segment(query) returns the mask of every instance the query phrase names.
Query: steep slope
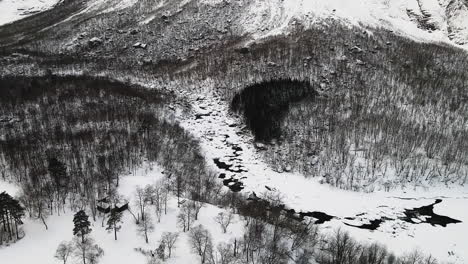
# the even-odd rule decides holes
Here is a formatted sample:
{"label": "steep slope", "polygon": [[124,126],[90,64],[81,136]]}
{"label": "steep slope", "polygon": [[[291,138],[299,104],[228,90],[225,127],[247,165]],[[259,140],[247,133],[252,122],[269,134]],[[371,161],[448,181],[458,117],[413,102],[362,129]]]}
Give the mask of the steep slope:
{"label": "steep slope", "polygon": [[463,0],[453,0],[449,1],[439,0],[360,0],[356,1],[336,0],[327,1],[319,0],[293,0],[285,1],[280,0],[276,1],[254,1],[246,18],[247,31],[257,36],[263,36],[280,33],[300,24],[306,27],[310,27],[324,19],[331,18],[339,18],[353,25],[359,25],[376,28],[382,27],[387,29],[396,31],[406,36],[419,40],[447,41],[452,39],[455,44],[464,45],[468,36],[467,27],[468,23],[467,2]]}
{"label": "steep slope", "polygon": [[[468,37],[468,4],[466,0],[358,0],[354,1],[338,0],[293,0],[251,1],[187,0],[170,1],[162,0],[149,2],[134,0],[121,1],[111,0],[88,0],[86,9],[81,12],[81,16],[110,13],[126,9],[131,10],[135,14],[134,18],[141,23],[147,24],[155,19],[159,19],[162,13],[169,17],[182,12],[187,8],[207,6],[215,7],[219,10],[228,8],[237,11],[229,16],[219,15],[219,19],[238,26],[240,35],[247,34],[255,38],[260,38],[278,34],[287,33],[297,27],[311,28],[331,18],[337,19],[354,26],[362,26],[366,28],[384,28],[418,40],[441,41],[454,43],[458,45],[466,45]],[[57,0],[5,0],[0,2],[2,13],[1,25],[50,8],[56,4]]]}
{"label": "steep slope", "polygon": [[[182,116],[180,122],[202,141],[205,158],[220,168],[227,185],[241,185],[245,192],[261,192],[270,189],[284,195],[287,206],[299,210],[320,210],[342,218],[329,223],[333,226],[355,225],[399,215],[404,209],[427,205],[444,195],[443,213],[464,222],[445,229],[437,228],[437,241],[427,242],[426,235],[435,230],[427,224],[393,226],[394,222],[388,221],[374,232],[352,229],[365,240],[388,242],[402,251],[422,243],[427,251],[436,251],[437,256],[462,263],[467,259],[461,234],[466,230],[467,217],[461,206],[466,199],[466,188],[421,191],[426,188],[413,180],[415,191],[411,195],[396,188],[391,193],[383,192],[367,195],[339,190],[318,183],[318,179],[306,179],[288,159],[301,160],[286,152],[276,152],[278,159],[289,162],[291,173],[285,173],[264,162],[252,143],[254,139],[242,126],[242,120],[234,118],[228,107],[234,93],[250,85],[271,79],[288,78],[308,81],[325,97],[334,98],[345,118],[350,113],[365,120],[373,116],[361,110],[376,107],[371,112],[388,114],[391,107],[401,110],[412,125],[415,118],[423,117],[418,131],[425,131],[428,123],[433,131],[456,124],[460,127],[466,124],[466,79],[464,69],[468,61],[465,53],[447,45],[414,42],[399,35],[423,41],[449,41],[447,31],[463,23],[463,6],[450,8],[460,21],[449,27],[444,5],[434,1],[387,1],[363,0],[350,2],[342,0],[322,1],[224,1],[212,0],[138,1],[94,0],[88,2],[86,7],[63,21],[49,26],[18,45],[13,43],[4,53],[8,55],[0,59],[1,74],[41,74],[45,71],[61,74],[75,74],[83,72],[138,82],[147,87],[170,91],[181,97],[187,97],[199,112],[192,116]],[[461,156],[465,145],[458,147],[453,140],[445,144],[447,154],[456,153]],[[352,131],[351,126],[335,126],[334,131]],[[446,133],[461,138],[465,135],[446,128]],[[332,133],[332,126],[324,123],[327,134]],[[335,159],[321,159],[333,164]],[[412,171],[403,161],[405,171]],[[290,122],[307,123],[290,118]],[[353,148],[354,152],[362,152],[362,148]],[[455,36],[464,34],[461,28]],[[395,228],[401,233],[395,238]],[[344,219],[358,215],[355,220]],[[237,171],[234,176],[228,174],[233,170]],[[454,182],[444,181],[448,186]],[[297,149],[304,147],[297,143]]]}
{"label": "steep slope", "polygon": [[43,11],[51,8],[61,0],[2,0],[0,3],[1,16],[0,17],[0,26],[9,23],[13,22],[20,19]]}
{"label": "steep slope", "polygon": [[447,5],[446,14],[449,19],[448,22],[448,28],[449,38],[456,43],[462,45],[468,43],[468,1],[464,0],[453,0]]}

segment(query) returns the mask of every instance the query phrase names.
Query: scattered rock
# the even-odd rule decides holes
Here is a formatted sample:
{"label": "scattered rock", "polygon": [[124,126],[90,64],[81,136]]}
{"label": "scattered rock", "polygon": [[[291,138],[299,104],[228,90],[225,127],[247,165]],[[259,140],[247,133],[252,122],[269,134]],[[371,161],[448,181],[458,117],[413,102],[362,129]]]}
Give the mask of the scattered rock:
{"label": "scattered rock", "polygon": [[284,169],[285,172],[291,172],[292,171],[292,167],[290,165],[286,165]]}
{"label": "scattered rock", "polygon": [[85,32],[81,33],[80,33],[77,38],[78,39],[80,40],[86,37],[87,35],[87,33]]}
{"label": "scattered rock", "polygon": [[0,124],[11,124],[21,121],[19,118],[13,117],[3,116],[5,117],[0,117]]}
{"label": "scattered rock", "polygon": [[94,37],[89,40],[88,41],[89,46],[91,47],[95,47],[100,45],[104,42],[103,41],[102,39],[97,37]]}
{"label": "scattered rock", "polygon": [[225,120],[226,125],[228,125],[230,127],[236,127],[237,125],[234,121],[230,120]]}
{"label": "scattered rock", "polygon": [[133,28],[130,32],[131,35],[136,35],[138,32],[138,30],[134,29]]}
{"label": "scattered rock", "polygon": [[266,63],[268,64],[266,65],[273,67],[277,65],[276,63],[270,61]]}
{"label": "scattered rock", "polygon": [[149,65],[153,63],[153,60],[150,58],[144,58],[142,61],[144,65]]}
{"label": "scattered rock", "polygon": [[352,46],[354,47],[350,48],[350,51],[357,54],[362,53],[363,51],[360,47],[356,46]]}
{"label": "scattered rock", "polygon": [[344,55],[338,58],[339,61],[343,61],[344,62],[348,60],[348,58]]}
{"label": "scattered rock", "polygon": [[139,42],[136,42],[133,46],[134,48],[138,48],[145,49],[147,48],[147,44]]}
{"label": "scattered rock", "polygon": [[249,196],[247,200],[251,200],[256,201],[261,199],[255,194],[257,193],[253,192],[250,194],[249,195]]}
{"label": "scattered rock", "polygon": [[258,142],[255,143],[255,148],[259,150],[266,150],[267,148],[265,144]]}
{"label": "scattered rock", "polygon": [[203,110],[201,108],[195,116],[196,121],[197,120],[203,118],[201,117],[210,116],[212,113],[212,111],[207,110]]}
{"label": "scattered rock", "polygon": [[13,53],[9,56],[16,58],[25,58],[29,57],[29,55],[15,52]]}

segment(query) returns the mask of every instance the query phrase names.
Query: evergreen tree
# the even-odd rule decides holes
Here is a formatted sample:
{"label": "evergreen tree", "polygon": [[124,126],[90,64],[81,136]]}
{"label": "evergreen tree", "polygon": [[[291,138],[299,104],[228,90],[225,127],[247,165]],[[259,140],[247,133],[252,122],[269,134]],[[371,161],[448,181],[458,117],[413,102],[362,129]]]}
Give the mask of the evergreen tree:
{"label": "evergreen tree", "polygon": [[81,240],[83,244],[85,241],[85,236],[91,232],[90,223],[88,219],[89,217],[83,210],[79,210],[74,216],[73,220],[74,224],[73,235],[81,236]]}
{"label": "evergreen tree", "polygon": [[22,220],[21,220],[24,215],[24,213],[25,209],[21,206],[18,200],[12,198],[10,201],[9,209],[10,213],[10,215],[15,224],[16,235],[17,239],[19,239],[19,235],[18,226],[19,225],[23,224]]}
{"label": "evergreen tree", "polygon": [[115,240],[117,240],[117,233],[120,229],[122,227],[117,224],[121,223],[122,213],[117,210],[113,209],[112,211],[111,209],[110,215],[107,221],[107,225],[106,230],[113,230],[114,232]]}
{"label": "evergreen tree", "polygon": [[[15,199],[5,192],[1,192],[0,195],[0,217],[1,223],[0,228],[2,228],[4,232],[8,233],[9,240],[13,239],[13,235],[16,235],[16,239],[19,239],[19,234],[18,225],[22,224],[22,220],[21,220],[24,215],[24,209],[21,205],[18,200]],[[2,242],[4,238],[0,237],[0,242]]]}
{"label": "evergreen tree", "polygon": [[156,248],[156,253],[159,258],[164,261],[165,261],[165,250],[166,246],[164,242],[161,242],[157,249]]}

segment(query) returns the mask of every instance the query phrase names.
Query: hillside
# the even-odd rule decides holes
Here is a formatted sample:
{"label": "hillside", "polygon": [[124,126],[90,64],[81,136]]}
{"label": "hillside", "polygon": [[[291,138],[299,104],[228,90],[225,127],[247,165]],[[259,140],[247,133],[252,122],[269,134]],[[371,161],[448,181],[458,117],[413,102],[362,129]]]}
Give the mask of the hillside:
{"label": "hillside", "polygon": [[[10,224],[2,221],[7,247],[0,246],[0,256],[17,264],[28,263],[29,257],[14,258],[22,249],[30,247],[43,235],[54,241],[35,250],[43,263],[52,261],[59,241],[72,241],[72,215],[82,209],[89,215],[93,228],[90,236],[105,252],[94,256],[103,263],[119,263],[119,248],[127,261],[182,263],[199,256],[201,263],[309,263],[313,264],[378,263],[465,263],[468,259],[465,234],[468,227],[465,205],[468,199],[468,86],[467,69],[468,11],[466,1],[408,0],[311,1],[301,0],[191,0],[159,1],[137,0],[66,0],[55,3],[23,3],[44,11],[21,18],[11,15],[0,29],[0,190],[12,194],[26,209],[19,231],[9,230]],[[122,238],[114,242],[104,229],[111,216],[98,210],[103,199],[111,200],[109,209],[128,203],[129,209],[123,213]],[[151,256],[161,244],[162,232],[180,232],[175,255],[167,259]],[[192,233],[185,228],[203,225],[213,237],[203,255],[192,244]],[[233,217],[232,230],[224,235],[215,219],[220,212]],[[340,249],[334,246],[344,241],[350,254],[339,261]],[[163,199],[168,205],[168,212],[161,214]],[[17,6],[7,9],[17,15]],[[382,262],[371,259],[378,254]]]}

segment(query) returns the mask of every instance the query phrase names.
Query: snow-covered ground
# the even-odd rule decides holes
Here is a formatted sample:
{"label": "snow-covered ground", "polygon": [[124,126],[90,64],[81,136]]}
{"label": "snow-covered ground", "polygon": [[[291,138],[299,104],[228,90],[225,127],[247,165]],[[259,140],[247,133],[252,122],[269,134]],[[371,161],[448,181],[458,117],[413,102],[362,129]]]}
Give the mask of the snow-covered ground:
{"label": "snow-covered ground", "polygon": [[[309,27],[322,23],[326,23],[326,19],[335,18],[355,26],[368,26],[376,28],[383,28],[395,31],[403,35],[419,41],[440,41],[449,42],[449,30],[451,38],[461,45],[464,41],[468,43],[468,9],[467,5],[458,0],[454,0],[449,6],[449,1],[427,0],[299,0],[272,0],[270,1],[252,1],[249,12],[245,13],[243,19],[246,31],[252,34],[256,38],[287,33],[291,28],[299,24]],[[434,26],[436,30],[426,30],[421,28],[420,21],[425,21]]]}
{"label": "snow-covered ground", "polygon": [[[388,246],[390,250],[402,254],[413,249],[417,248],[440,259],[460,263],[468,263],[468,201],[468,188],[464,187],[452,188],[432,188],[428,190],[423,189],[397,190],[390,192],[362,193],[340,190],[320,183],[315,179],[306,179],[303,175],[296,173],[279,173],[274,171],[262,161],[260,155],[254,147],[252,136],[242,132],[240,120],[234,118],[228,114],[228,106],[225,102],[216,97],[193,95],[190,100],[196,105],[194,110],[203,117],[181,118],[181,124],[201,140],[207,160],[212,164],[214,169],[218,169],[212,161],[218,157],[237,168],[247,169],[247,172],[235,173],[223,170],[218,170],[227,174],[227,178],[232,177],[242,182],[244,186],[243,192],[249,194],[254,191],[258,196],[267,191],[267,187],[280,193],[288,207],[305,212],[318,211],[337,217],[322,225],[327,229],[339,227],[348,230],[359,239],[366,241],[377,241]],[[435,205],[434,212],[463,222],[456,224],[449,224],[446,228],[427,224],[411,224],[397,219],[403,215],[404,209],[410,209],[432,204],[437,199],[443,199],[442,203]],[[382,218],[380,217],[394,218],[384,222],[377,230],[373,231],[351,227],[344,224],[367,224],[370,220]],[[232,145],[242,148],[242,151],[232,149]],[[236,156],[236,161],[230,161],[232,156]],[[344,217],[355,217],[352,221]]]}
{"label": "snow-covered ground", "polygon": [[13,196],[17,194],[19,191],[18,187],[15,185],[11,183],[5,181],[1,179],[0,180],[0,193],[4,191]]}
{"label": "snow-covered ground", "polygon": [[[365,28],[384,28],[419,41],[439,41],[461,45],[466,48],[468,44],[468,4],[462,0],[362,0],[272,0],[268,1],[258,0],[178,0],[178,4],[164,0],[156,0],[150,10],[145,10],[146,14],[136,19],[141,19],[140,23],[145,24],[155,18],[153,14],[156,10],[163,9],[168,13],[178,13],[190,3],[194,1],[200,4],[213,6],[229,4],[238,6],[241,13],[238,19],[231,21],[243,30],[238,34],[249,34],[255,39],[281,34],[286,34],[299,25],[310,27],[326,23],[329,18],[336,19],[344,23]],[[60,0],[0,0],[0,25],[19,19],[29,12],[36,12],[50,8]],[[86,8],[79,13],[106,13],[133,7],[140,0],[89,0]],[[428,24],[431,28],[426,28]]]}
{"label": "snow-covered ground", "polygon": [[[202,117],[198,118],[182,119],[182,125],[200,139],[208,161],[218,158],[222,159],[236,154],[238,158],[237,164],[248,171],[232,175],[243,182],[245,193],[255,192],[260,196],[267,191],[266,185],[273,191],[280,193],[288,207],[304,211],[320,211],[336,217],[334,219],[321,225],[325,233],[341,227],[360,240],[366,242],[380,242],[396,253],[403,254],[417,248],[427,254],[431,254],[441,260],[462,264],[468,262],[468,245],[466,235],[468,231],[468,192],[466,188],[419,190],[406,190],[366,194],[339,190],[319,183],[314,179],[307,179],[296,173],[277,173],[261,160],[260,155],[253,146],[253,139],[251,135],[241,132],[240,121],[230,116],[225,102],[216,97],[193,95],[192,99]],[[146,257],[133,249],[140,247],[147,250],[154,250],[163,231],[180,231],[176,224],[176,217],[178,212],[176,199],[171,198],[168,215],[162,217],[161,223],[155,223],[155,231],[150,235],[149,244],[145,243],[143,237],[137,234],[137,228],[131,215],[126,212],[123,218],[122,230],[118,234],[118,240],[114,241],[113,234],[108,232],[101,225],[101,217],[94,223],[92,235],[105,252],[101,264],[122,263],[144,263]],[[27,235],[22,240],[0,250],[0,259],[16,264],[29,264],[32,257],[40,263],[50,263],[59,242],[72,239],[72,225],[73,211],[59,216],[51,216],[46,220],[49,225],[48,232],[39,220],[26,219],[24,229]],[[397,219],[404,210],[427,205],[434,203],[435,199],[443,199],[434,208],[435,213],[457,219],[463,222],[445,227],[424,224],[411,224]],[[162,176],[161,169],[156,166],[152,167],[145,166],[132,175],[124,176],[121,180],[118,192],[132,202],[136,187],[154,183]],[[242,225],[239,221],[229,228],[228,234],[223,234],[213,219],[221,209],[207,204],[200,212],[200,219],[194,225],[201,223],[211,231],[215,242],[226,241],[242,232]],[[192,263],[195,256],[189,247],[187,234],[181,233],[174,256],[168,263]],[[347,226],[347,224],[359,225],[383,217],[395,219],[383,222],[377,230],[373,231]],[[0,181],[0,191],[5,190],[14,195],[19,190],[13,185]],[[233,145],[241,147],[241,151],[232,149]],[[29,254],[22,254],[26,248]],[[344,219],[353,216],[354,220]],[[212,163],[214,169],[218,168]]]}
{"label": "snow-covered ground", "polygon": [[[134,249],[154,250],[158,246],[162,232],[180,232],[179,238],[172,256],[166,263],[194,263],[198,261],[198,256],[191,251],[187,232],[183,234],[177,224],[176,218],[179,211],[177,207],[177,199],[173,197],[168,202],[168,214],[162,216],[161,222],[157,223],[153,208],[148,207],[154,222],[155,228],[149,237],[149,244],[145,244],[145,239],[137,233],[137,227],[131,214],[125,211],[121,230],[118,234],[118,240],[114,241],[114,234],[105,230],[102,226],[102,218],[98,218],[96,222],[91,221],[93,229],[91,235],[99,246],[103,249],[105,254],[99,263],[104,264],[129,263],[146,263],[147,257]],[[50,229],[46,231],[44,226],[40,221],[27,218],[23,226],[26,236],[19,241],[6,247],[0,248],[0,259],[2,264],[60,263],[54,256],[57,247],[61,241],[70,241],[73,237],[72,231],[73,227],[73,212],[68,212],[60,216],[54,215],[45,219]],[[234,236],[241,234],[243,226],[237,217],[226,233],[222,232],[221,227],[214,220],[215,216],[223,209],[207,204],[199,213],[199,220],[195,221],[193,226],[201,224],[210,231],[215,245],[220,242],[227,242]],[[139,170],[134,174],[122,177],[118,191],[123,196],[130,199],[130,206],[133,206],[135,187],[154,183],[158,179],[162,177],[161,170],[156,166],[151,168],[146,167]],[[0,190],[5,189],[13,191],[10,185],[0,181]]]}
{"label": "snow-covered ground", "polygon": [[23,18],[28,16],[51,8],[61,0],[0,0],[0,26]]}

